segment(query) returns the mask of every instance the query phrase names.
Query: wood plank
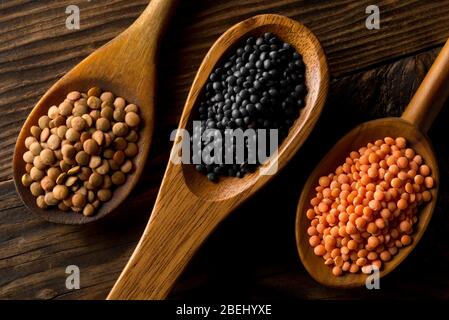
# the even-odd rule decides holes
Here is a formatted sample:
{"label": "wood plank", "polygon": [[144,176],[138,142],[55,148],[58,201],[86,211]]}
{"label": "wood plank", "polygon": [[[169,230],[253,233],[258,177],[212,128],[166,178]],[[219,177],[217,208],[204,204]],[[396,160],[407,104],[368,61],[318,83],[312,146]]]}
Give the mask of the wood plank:
{"label": "wood plank", "polygon": [[[332,74],[336,77],[441,44],[449,35],[449,0],[436,0],[428,1],[411,0],[395,1],[385,0],[377,2],[381,11],[381,30],[369,30],[365,29],[365,8],[373,2],[368,0],[358,1],[347,0],[327,1],[282,0],[278,1],[242,0],[197,0],[183,1],[166,38],[160,64],[160,95],[170,95],[161,108],[172,110],[172,115],[167,124],[176,127],[188,89],[192,82],[197,67],[210,46],[224,31],[236,22],[256,14],[269,12],[287,15],[304,23],[316,33],[327,53]],[[149,0],[98,0],[94,1],[50,0],[33,1],[25,0],[11,0],[0,3],[0,109],[3,115],[0,119],[0,181],[11,179],[11,161],[15,140],[21,125],[32,107],[49,86],[83,58],[127,27],[145,7]],[[72,31],[65,28],[65,8],[73,3],[79,5],[81,10],[81,29]]]}
{"label": "wood plank", "polygon": [[[171,298],[274,298],[338,299],[349,298],[449,298],[449,281],[446,274],[449,267],[449,244],[446,240],[449,229],[449,184],[449,152],[446,141],[449,131],[446,121],[449,115],[447,106],[431,130],[430,135],[440,162],[441,180],[438,206],[427,232],[413,254],[394,272],[380,283],[382,290],[337,290],[322,287],[313,281],[300,264],[296,251],[294,236],[295,211],[302,184],[315,164],[336,140],[353,126],[363,121],[389,115],[399,115],[428,70],[438,51],[434,49],[390,64],[332,81],[330,98],[319,124],[303,148],[273,182],[231,215],[214,233],[189,266],[187,271],[176,286]],[[0,298],[85,299],[93,298],[104,299],[130,255],[140,236],[154,202],[169,150],[167,143],[171,117],[171,110],[161,109],[158,133],[160,142],[156,143],[142,179],[130,197],[123,205],[117,217],[87,226],[61,226],[47,223],[34,216],[22,206],[10,181],[0,183]],[[65,288],[65,267],[71,263],[81,267],[81,290],[70,291]],[[167,93],[161,97],[162,106],[172,98]]]}

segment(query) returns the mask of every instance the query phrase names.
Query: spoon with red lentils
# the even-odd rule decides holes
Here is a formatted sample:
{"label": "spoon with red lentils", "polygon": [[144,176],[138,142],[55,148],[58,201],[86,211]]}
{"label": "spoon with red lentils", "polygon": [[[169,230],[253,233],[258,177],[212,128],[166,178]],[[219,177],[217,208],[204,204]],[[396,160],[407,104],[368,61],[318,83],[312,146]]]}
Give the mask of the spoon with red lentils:
{"label": "spoon with red lentils", "polygon": [[156,57],[159,43],[177,0],[152,0],[135,23],[117,37],[93,53],[76,66],[50,88],[33,109],[23,125],[15,146],[13,165],[13,176],[18,193],[27,207],[48,221],[67,224],[83,224],[95,221],[109,214],[123,202],[136,184],[143,170],[151,142],[154,124]]}
{"label": "spoon with red lentils", "polygon": [[365,123],[353,129],[336,144],[322,160],[306,182],[300,198],[297,210],[296,233],[298,251],[303,264],[312,277],[321,284],[336,287],[353,287],[365,285],[367,277],[378,271],[381,277],[393,271],[412,251],[424,233],[433,213],[437,199],[439,171],[432,147],[426,133],[449,94],[449,40],[441,51],[401,118],[384,118]]}

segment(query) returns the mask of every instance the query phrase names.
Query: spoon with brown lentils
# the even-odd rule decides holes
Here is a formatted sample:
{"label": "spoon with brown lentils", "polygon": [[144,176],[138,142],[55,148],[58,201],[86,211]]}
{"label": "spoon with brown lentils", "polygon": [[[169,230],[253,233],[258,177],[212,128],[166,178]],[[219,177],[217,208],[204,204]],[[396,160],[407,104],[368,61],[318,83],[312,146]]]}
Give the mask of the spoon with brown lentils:
{"label": "spoon with brown lentils", "polygon": [[35,198],[37,206],[42,209],[56,207],[63,211],[74,211],[89,217],[93,215],[100,206],[111,199],[115,187],[123,185],[134,167],[133,159],[138,153],[137,142],[139,138],[138,129],[141,123],[138,105],[128,103],[124,98],[114,96],[113,92],[102,92],[100,88],[94,86],[86,93],[75,91],[69,93],[64,101],[49,108],[47,114],[40,117],[37,124],[31,127],[29,135],[25,140],[25,147],[27,151],[23,153],[26,173],[22,175],[21,182]]}
{"label": "spoon with brown lentils", "polygon": [[[136,21],[118,36],[99,48],[75,66],[53,85],[38,101],[26,119],[17,138],[13,159],[13,177],[18,194],[29,209],[47,221],[65,224],[84,224],[92,222],[114,213],[124,213],[128,210],[115,210],[122,204],[139,181],[151,146],[155,122],[157,61],[160,43],[179,0],[151,0]],[[54,182],[44,189],[40,182],[46,175]],[[31,177],[31,167],[36,167],[33,174],[43,175],[41,180],[34,181]],[[34,141],[39,143],[33,145],[33,152],[28,148]],[[91,87],[101,87],[105,92]]]}

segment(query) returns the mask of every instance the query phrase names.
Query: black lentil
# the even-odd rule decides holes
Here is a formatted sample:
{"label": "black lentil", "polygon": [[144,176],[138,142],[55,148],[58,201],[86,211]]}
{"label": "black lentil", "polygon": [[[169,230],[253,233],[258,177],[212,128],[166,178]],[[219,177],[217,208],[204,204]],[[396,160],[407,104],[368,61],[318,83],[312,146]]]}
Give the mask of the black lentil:
{"label": "black lentil", "polygon": [[[217,129],[224,133],[224,129],[233,129],[240,128],[244,130],[251,128],[278,129],[279,143],[287,136],[289,129],[303,107],[307,89],[305,83],[305,67],[301,55],[294,50],[290,44],[284,43],[272,33],[266,33],[259,37],[250,37],[243,41],[240,46],[230,52],[220,65],[210,75],[197,107],[197,117],[201,122],[201,129]],[[248,164],[246,152],[244,164],[199,164],[195,165],[196,170],[206,175],[209,180],[216,182],[220,176],[242,177],[249,172],[254,172],[260,163]],[[201,153],[192,156],[201,159]],[[202,147],[207,143],[201,141]]]}

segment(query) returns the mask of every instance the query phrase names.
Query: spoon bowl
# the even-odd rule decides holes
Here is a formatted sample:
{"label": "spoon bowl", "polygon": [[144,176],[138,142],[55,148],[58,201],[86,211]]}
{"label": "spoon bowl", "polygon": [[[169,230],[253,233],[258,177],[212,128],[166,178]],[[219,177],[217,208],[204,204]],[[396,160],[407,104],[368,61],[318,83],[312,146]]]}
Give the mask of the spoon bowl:
{"label": "spoon bowl", "polygon": [[[148,224],[130,260],[109,295],[108,299],[162,299],[166,297],[177,279],[191,258],[208,236],[229,213],[263,186],[270,181],[273,175],[261,175],[259,169],[241,179],[228,177],[222,179],[217,183],[210,182],[205,176],[195,171],[192,164],[174,164],[171,160],[167,167],[159,193]],[[309,29],[297,22],[279,15],[259,15],[239,23],[224,33],[212,47],[202,62],[189,93],[179,125],[179,129],[189,130],[194,119],[194,109],[210,74],[225,55],[243,39],[252,35],[260,35],[269,31],[284,41],[289,43],[302,55],[306,68],[306,83],[308,90],[305,106],[291,128],[288,135],[279,147],[276,157],[271,157],[263,166],[265,170],[284,167],[308,136],[319,117],[327,95],[329,76],[325,56],[319,42]],[[178,130],[175,144],[172,150],[172,156],[177,156],[179,150],[176,146],[182,141],[182,130]]]}
{"label": "spoon bowl", "polygon": [[[13,163],[13,176],[17,191],[25,204],[29,209],[50,222],[66,224],[83,224],[95,221],[102,218],[112,212],[128,195],[136,184],[141,174],[148,155],[153,133],[156,80],[156,63],[157,45],[177,0],[153,0],[134,24],[117,37],[93,53],[76,66],[50,88],[35,106],[26,120],[18,136],[14,152]],[[94,86],[106,91],[111,91],[117,96],[123,97],[130,103],[140,106],[142,123],[140,127],[138,145],[139,152],[133,160],[135,169],[128,177],[125,184],[115,189],[112,198],[101,206],[94,216],[88,217],[72,211],[64,212],[56,208],[42,209],[37,206],[35,197],[31,194],[29,189],[22,185],[21,178],[25,171],[25,163],[22,156],[26,150],[24,143],[25,139],[30,135],[30,128],[38,122],[39,117],[47,114],[49,108],[53,105],[59,105],[70,91],[86,92]]]}
{"label": "spoon bowl", "polygon": [[[240,42],[251,36],[257,37],[267,32],[273,33],[282,41],[290,44],[302,55],[305,66],[305,80],[308,91],[305,101],[305,106],[300,112],[299,116],[290,129],[289,134],[278,148],[278,164],[284,165],[303,143],[310,133],[321,113],[323,102],[327,92],[328,72],[325,56],[315,36],[303,25],[285,17],[274,15],[261,15],[244,21],[233,27],[221,36],[211,48],[199,69],[185,106],[183,117],[179,128],[189,128],[195,116],[194,109],[210,74],[221,62],[228,52],[236,48]],[[193,166],[188,164],[183,164],[182,166],[185,183],[194,195],[212,200],[219,200],[232,197],[250,188],[261,179],[265,180],[258,171],[248,174],[243,178],[229,177],[221,178],[220,183],[214,183],[204,179],[204,175],[195,170]],[[270,164],[266,163],[262,165],[266,169]]]}
{"label": "spoon bowl", "polygon": [[334,276],[330,267],[324,264],[324,260],[314,254],[313,248],[309,245],[309,236],[307,232],[310,222],[306,215],[306,211],[310,208],[310,202],[316,193],[315,188],[318,184],[319,178],[335,171],[338,165],[344,163],[346,158],[351,152],[385,137],[403,137],[407,139],[407,145],[412,148],[423,157],[424,161],[432,170],[431,174],[437,186],[430,190],[433,199],[419,208],[418,221],[414,226],[412,237],[413,241],[411,245],[401,248],[395,256],[389,261],[384,263],[379,275],[384,276],[391,272],[412,252],[424,233],[430,221],[437,202],[439,174],[438,164],[431,144],[425,132],[428,130],[449,94],[449,42],[447,42],[401,118],[387,118],[375,120],[359,125],[343,137],[327,154],[321,161],[305,183],[297,208],[296,231],[297,248],[302,262],[305,268],[316,281],[327,286],[345,288],[364,286],[368,275],[361,273],[352,274],[347,273],[339,277]]}
{"label": "spoon bowl", "polygon": [[[432,176],[435,181],[439,181],[438,163],[434,155],[433,149],[428,137],[415,126],[400,118],[385,118],[371,121],[356,127],[343,137],[327,154],[312,173],[304,186],[297,210],[296,234],[299,253],[304,266],[311,276],[320,283],[332,287],[343,287],[347,288],[365,285],[367,275],[360,273],[353,274],[347,273],[339,278],[333,275],[330,267],[324,264],[324,260],[320,257],[315,255],[309,243],[309,236],[306,231],[310,225],[310,220],[306,217],[305,213],[310,206],[310,201],[316,194],[315,188],[320,177],[335,171],[337,165],[343,163],[350,152],[365,146],[370,142],[387,137],[397,137],[401,136],[407,139],[407,145],[412,148],[425,159],[425,163],[432,169]],[[420,210],[418,223],[414,225],[413,241],[411,245],[401,248],[391,261],[385,263],[383,268],[380,272],[381,277],[386,275],[395,269],[411,252],[421,238],[431,218],[437,202],[438,184],[431,191],[432,201],[422,206]]]}

